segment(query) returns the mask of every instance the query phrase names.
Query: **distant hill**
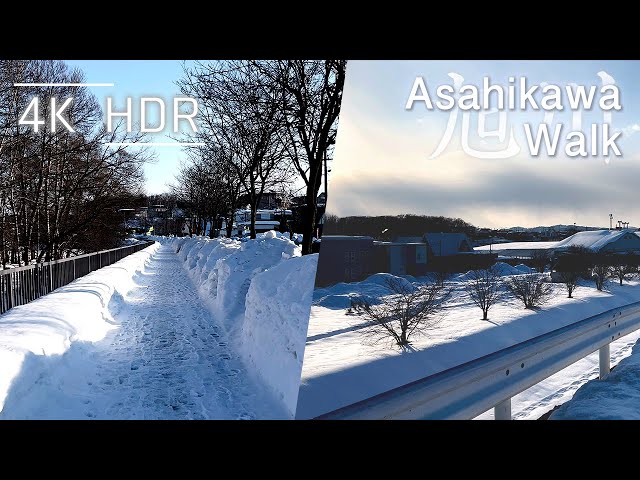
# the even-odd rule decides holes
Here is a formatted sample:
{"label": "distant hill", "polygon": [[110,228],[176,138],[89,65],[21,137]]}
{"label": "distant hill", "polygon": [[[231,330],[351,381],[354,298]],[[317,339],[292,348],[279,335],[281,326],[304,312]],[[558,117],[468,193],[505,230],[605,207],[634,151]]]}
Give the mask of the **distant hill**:
{"label": "distant hill", "polygon": [[406,214],[393,216],[361,216],[339,217],[330,214],[326,217],[323,229],[323,235],[363,235],[370,236],[378,240],[390,241],[399,236],[420,236],[425,233],[432,232],[445,233],[450,232],[472,234],[477,230],[475,226],[459,218],[453,218],[441,216],[430,216]]}

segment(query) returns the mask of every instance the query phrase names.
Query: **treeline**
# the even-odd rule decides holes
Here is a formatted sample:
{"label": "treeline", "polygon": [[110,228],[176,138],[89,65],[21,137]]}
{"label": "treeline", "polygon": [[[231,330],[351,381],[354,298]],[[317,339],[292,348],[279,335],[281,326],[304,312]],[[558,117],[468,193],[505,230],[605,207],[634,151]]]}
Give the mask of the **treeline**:
{"label": "treeline", "polygon": [[382,241],[390,241],[399,236],[421,236],[425,233],[431,232],[446,233],[465,233],[469,235],[476,231],[476,227],[459,218],[453,218],[441,216],[431,216],[406,214],[393,216],[359,216],[339,217],[335,215],[327,215],[323,228],[323,234],[330,235],[366,235]]}
{"label": "treeline", "polygon": [[233,213],[238,208],[241,196],[247,197],[251,213],[251,238],[255,238],[256,211],[264,193],[268,191],[292,191],[295,184],[301,185],[307,203],[301,233],[305,236],[302,244],[303,254],[312,253],[312,240],[316,223],[317,199],[322,180],[326,175],[333,151],[345,77],[346,60],[299,60],[253,61],[234,61],[195,62],[192,66],[185,64],[183,77],[177,82],[182,93],[198,100],[200,111],[200,130],[190,139],[206,145],[188,148],[189,160],[182,166],[173,189],[178,200],[188,205],[192,216],[202,225],[220,218],[226,219],[228,236],[233,228]]}
{"label": "treeline", "polygon": [[[118,207],[135,205],[143,193],[143,163],[149,158],[144,149],[106,146],[107,142],[138,142],[142,137],[125,131],[125,125],[121,123],[111,133],[106,130],[101,109],[96,99],[85,87],[67,86],[27,87],[15,86],[14,83],[83,83],[84,77],[80,70],[69,68],[63,61],[31,61],[1,60],[0,67],[0,259],[2,265],[63,258],[72,254],[118,246],[124,232]],[[50,124],[50,100],[55,97],[60,105],[65,99],[73,97],[73,101],[65,110],[63,115],[76,132],[71,132],[59,124],[54,132]],[[35,96],[39,99],[39,118],[44,121],[36,130],[34,125],[21,125],[19,121]],[[33,108],[28,118],[33,121]]]}

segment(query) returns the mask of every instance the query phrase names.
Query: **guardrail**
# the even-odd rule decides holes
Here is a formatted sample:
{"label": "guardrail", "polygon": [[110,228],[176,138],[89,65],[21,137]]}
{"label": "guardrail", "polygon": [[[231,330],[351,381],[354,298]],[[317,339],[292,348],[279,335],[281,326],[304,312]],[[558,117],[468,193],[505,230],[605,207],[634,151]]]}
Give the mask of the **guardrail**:
{"label": "guardrail", "polygon": [[53,261],[40,263],[11,269],[0,270],[0,315],[15,306],[26,304],[97,269],[110,265],[131,254],[139,251],[153,244],[147,241],[124,247],[96,252]]}
{"label": "guardrail", "polygon": [[510,419],[512,397],[599,349],[600,378],[604,378],[610,372],[610,343],[640,328],[640,301],[632,304],[610,310],[435,374],[317,417],[321,419],[471,419],[494,407],[495,419]]}

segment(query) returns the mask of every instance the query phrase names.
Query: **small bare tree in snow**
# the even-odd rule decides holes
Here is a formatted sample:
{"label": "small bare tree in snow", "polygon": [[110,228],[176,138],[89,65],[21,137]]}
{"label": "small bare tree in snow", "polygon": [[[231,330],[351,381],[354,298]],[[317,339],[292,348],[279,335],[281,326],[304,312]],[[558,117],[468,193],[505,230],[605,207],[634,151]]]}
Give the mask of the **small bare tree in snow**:
{"label": "small bare tree in snow", "polygon": [[443,287],[445,282],[451,275],[448,271],[440,270],[438,271],[431,272],[429,276],[435,284],[441,287]]}
{"label": "small bare tree in snow", "polygon": [[525,308],[530,309],[538,307],[547,302],[551,297],[553,293],[553,285],[546,281],[544,275],[534,274],[526,274],[524,275],[516,275],[510,278],[507,282],[507,288],[513,296],[524,304]]}
{"label": "small bare tree in snow", "polygon": [[628,279],[638,272],[638,262],[633,255],[627,256],[626,262],[621,262],[611,267],[611,276],[618,279],[622,287],[623,281]]}
{"label": "small bare tree in snow", "polygon": [[605,283],[607,278],[610,274],[611,269],[608,265],[604,264],[596,264],[593,268],[592,272],[592,276],[595,282],[597,290],[602,291],[604,288]]}
{"label": "small bare tree in snow", "polygon": [[559,272],[559,276],[562,283],[563,283],[568,294],[568,298],[573,298],[572,295],[576,288],[577,288],[580,275],[578,272],[570,271],[564,272]]}
{"label": "small bare tree in snow", "polygon": [[482,310],[483,314],[483,320],[488,320],[488,310],[502,298],[502,280],[498,273],[497,269],[493,266],[486,269],[476,270],[469,273],[470,278],[465,285],[465,289],[469,297],[474,304]]}
{"label": "small bare tree in snow", "polygon": [[381,340],[391,337],[396,345],[405,346],[409,344],[409,338],[414,334],[422,334],[440,322],[442,309],[449,297],[449,291],[441,286],[436,284],[416,286],[400,278],[392,277],[387,279],[385,283],[391,294],[380,299],[380,303],[374,304],[366,298],[359,299],[352,310],[362,316],[368,324],[361,332],[376,343]]}

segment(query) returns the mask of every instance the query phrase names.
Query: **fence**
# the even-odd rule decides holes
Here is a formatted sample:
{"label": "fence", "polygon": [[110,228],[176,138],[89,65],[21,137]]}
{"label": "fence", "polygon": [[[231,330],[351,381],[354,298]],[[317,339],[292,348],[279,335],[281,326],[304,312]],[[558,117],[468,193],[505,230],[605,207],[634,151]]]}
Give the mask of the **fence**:
{"label": "fence", "polygon": [[600,378],[604,378],[610,372],[610,343],[640,328],[640,301],[632,304],[610,310],[433,375],[317,417],[319,419],[468,419],[473,418],[494,407],[496,419],[510,419],[512,397],[599,349]]}
{"label": "fence", "polygon": [[0,270],[0,315],[11,308],[28,303],[95,270],[112,264],[131,254],[135,253],[153,244],[155,242],[142,242],[130,246],[81,255],[64,259],[24,266],[12,269]]}

